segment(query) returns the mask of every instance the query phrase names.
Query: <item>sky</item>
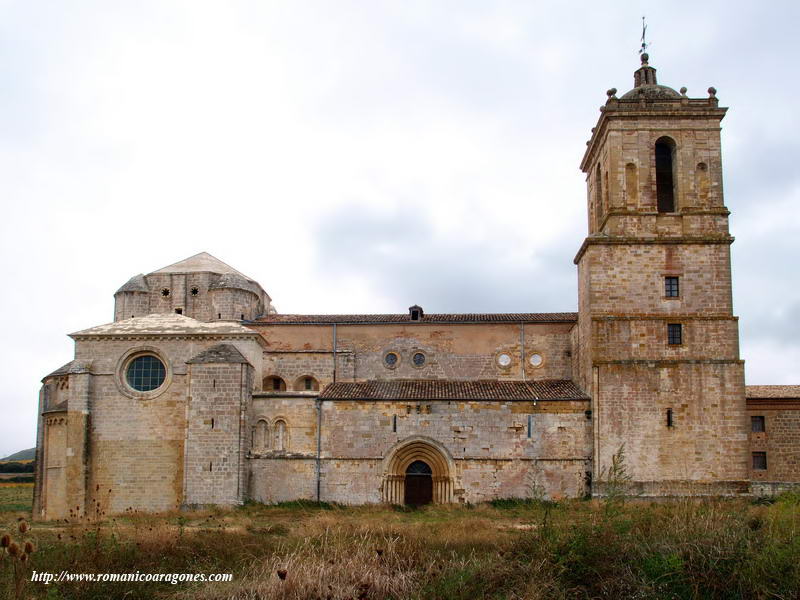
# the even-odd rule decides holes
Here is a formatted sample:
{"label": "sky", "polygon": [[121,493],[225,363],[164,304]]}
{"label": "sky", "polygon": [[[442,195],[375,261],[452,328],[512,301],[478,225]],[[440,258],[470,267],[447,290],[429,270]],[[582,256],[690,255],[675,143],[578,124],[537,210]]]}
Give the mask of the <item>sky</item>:
{"label": "sky", "polygon": [[0,456],[34,445],[40,378],[72,359],[73,342],[66,334],[113,320],[113,293],[128,279],[205,250],[260,282],[282,313],[403,312],[415,302],[430,312],[569,312],[577,309],[577,274],[572,261],[587,231],[585,180],[578,166],[608,88],[631,89],[637,67],[642,15],[647,15],[650,64],[658,69],[659,82],[701,98],[715,85],[721,106],[730,106],[722,131],[725,201],[731,216],[734,299],[748,384],[800,384],[800,210],[796,23],[800,20],[800,2],[699,2],[446,1],[236,1],[0,0],[0,243],[2,339],[0,359],[7,367],[0,390]]}

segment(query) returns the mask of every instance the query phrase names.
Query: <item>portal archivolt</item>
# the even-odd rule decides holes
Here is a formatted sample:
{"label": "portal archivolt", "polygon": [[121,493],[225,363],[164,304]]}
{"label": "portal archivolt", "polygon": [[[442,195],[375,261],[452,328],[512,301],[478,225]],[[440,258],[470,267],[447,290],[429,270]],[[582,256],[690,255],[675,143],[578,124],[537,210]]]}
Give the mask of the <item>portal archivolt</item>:
{"label": "portal archivolt", "polygon": [[433,440],[415,438],[403,442],[392,450],[384,463],[385,467],[382,496],[384,501],[393,504],[404,504],[406,499],[406,484],[409,468],[415,462],[422,462],[430,468],[430,474],[432,481],[432,503],[447,503],[452,501],[452,494],[453,488],[451,462],[444,449],[439,447]]}

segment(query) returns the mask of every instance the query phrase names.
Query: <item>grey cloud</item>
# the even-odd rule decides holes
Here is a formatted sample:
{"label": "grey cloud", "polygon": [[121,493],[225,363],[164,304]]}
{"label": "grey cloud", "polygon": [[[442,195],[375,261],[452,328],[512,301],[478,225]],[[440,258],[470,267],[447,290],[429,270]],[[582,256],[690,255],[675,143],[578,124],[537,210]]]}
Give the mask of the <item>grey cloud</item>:
{"label": "grey cloud", "polygon": [[502,238],[478,244],[465,239],[455,240],[438,236],[428,220],[420,216],[418,207],[381,214],[357,205],[339,207],[321,220],[316,232],[317,246],[316,269],[320,275],[334,281],[339,277],[356,275],[370,286],[374,292],[395,301],[397,310],[416,302],[431,312],[522,312],[573,311],[576,304],[576,276],[572,258],[580,242],[569,238],[535,256],[511,259],[512,251]]}

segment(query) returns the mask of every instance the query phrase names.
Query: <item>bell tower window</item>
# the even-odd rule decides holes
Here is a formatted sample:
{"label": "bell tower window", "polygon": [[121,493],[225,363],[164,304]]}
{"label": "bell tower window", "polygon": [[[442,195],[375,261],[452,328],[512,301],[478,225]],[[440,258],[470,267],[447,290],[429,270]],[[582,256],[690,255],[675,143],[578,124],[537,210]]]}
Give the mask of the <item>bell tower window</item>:
{"label": "bell tower window", "polygon": [[674,141],[667,137],[662,137],[657,140],[655,146],[657,209],[659,213],[668,213],[675,212],[674,167],[673,163],[675,146]]}

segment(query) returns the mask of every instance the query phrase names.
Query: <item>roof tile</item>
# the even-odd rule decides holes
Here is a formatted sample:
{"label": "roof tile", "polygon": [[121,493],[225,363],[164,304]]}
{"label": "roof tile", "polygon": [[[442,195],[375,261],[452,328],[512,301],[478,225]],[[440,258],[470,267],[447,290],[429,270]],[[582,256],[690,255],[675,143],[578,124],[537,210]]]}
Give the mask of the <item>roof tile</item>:
{"label": "roof tile", "polygon": [[[412,322],[409,314],[273,314],[260,317],[250,324],[256,325],[263,324],[341,324],[408,323]],[[421,319],[412,323],[492,323],[547,322],[576,322],[578,317],[577,313],[460,313],[438,314],[424,314]]]}
{"label": "roof tile", "polygon": [[590,399],[570,380],[512,381],[481,380],[467,381],[437,380],[408,380],[374,381],[360,382],[339,382],[328,385],[320,394],[320,399],[341,400],[349,399],[358,400],[533,400],[586,400]]}

